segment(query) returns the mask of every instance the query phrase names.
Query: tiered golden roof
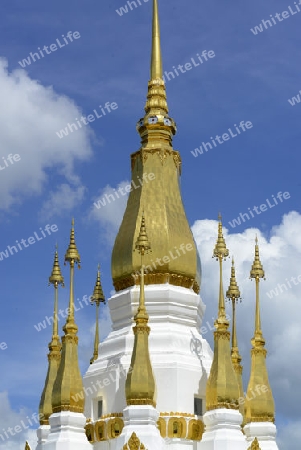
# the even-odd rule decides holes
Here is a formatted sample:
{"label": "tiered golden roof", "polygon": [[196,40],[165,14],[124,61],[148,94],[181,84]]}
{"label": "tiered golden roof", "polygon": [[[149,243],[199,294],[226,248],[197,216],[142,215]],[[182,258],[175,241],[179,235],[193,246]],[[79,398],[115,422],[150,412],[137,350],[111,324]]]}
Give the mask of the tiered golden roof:
{"label": "tiered golden roof", "polygon": [[155,399],[155,380],[150,359],[148,343],[148,338],[150,331],[148,324],[149,317],[147,312],[145,303],[144,280],[144,257],[150,250],[150,244],[146,232],[144,215],[142,216],[139,236],[135,244],[135,248],[141,256],[141,265],[140,288],[139,303],[138,310],[134,318],[136,325],[133,330],[135,336],[130,368],[128,372],[125,387],[126,400],[128,405],[149,405],[156,406]]}
{"label": "tiered golden roof", "polygon": [[54,384],[53,391],[52,402],[53,412],[67,411],[76,412],[83,412],[84,408],[84,398],[82,398],[83,386],[78,360],[78,339],[77,334],[78,328],[74,319],[74,267],[76,263],[80,268],[80,257],[76,246],[74,232],[74,220],[72,220],[72,225],[70,237],[70,242],[65,257],[65,265],[68,261],[70,265],[70,291],[68,317],[63,328],[65,334],[62,338],[62,350],[61,359],[56,379]]}
{"label": "tiered golden roof", "polygon": [[221,408],[225,408],[238,409],[239,388],[236,375],[232,363],[230,349],[230,332],[228,331],[229,323],[226,317],[222,275],[222,262],[229,254],[222,232],[222,224],[221,217],[219,214],[218,233],[218,237],[213,256],[219,261],[220,269],[219,298],[218,317],[215,323],[216,330],[214,333],[214,355],[209,377],[207,382],[206,391],[206,404],[207,410],[211,410]]}
{"label": "tiered golden roof", "polygon": [[260,259],[258,241],[256,236],[255,251],[255,257],[250,274],[250,278],[255,279],[256,287],[256,301],[255,324],[255,331],[253,339],[251,341],[252,345],[251,356],[251,371],[249,383],[247,391],[245,407],[245,417],[246,423],[253,422],[264,422],[269,421],[274,422],[275,416],[275,409],[273,395],[270,387],[266,365],[266,356],[267,352],[265,348],[265,342],[261,328],[260,308],[259,285],[260,279],[264,278],[265,274]]}
{"label": "tiered golden roof", "polygon": [[[152,255],[145,255],[145,265],[150,268],[145,276],[145,284],[159,284],[168,282],[173,285],[183,286],[189,288],[193,288],[195,292],[199,292],[201,278],[200,263],[197,250],[183,206],[179,185],[181,162],[180,153],[172,148],[172,137],[176,131],[176,124],[168,114],[165,86],[163,79],[158,8],[158,1],[154,0],[153,5],[153,25],[151,71],[144,117],[138,121],[137,128],[141,138],[141,148],[131,156],[132,176],[132,186],[123,220],[116,238],[112,256],[112,276],[115,289],[118,291],[139,283],[139,275],[135,277],[132,275],[140,272],[140,256],[132,252],[135,237],[139,232],[143,208],[148,219],[148,232],[152,245]],[[183,245],[190,250],[183,252],[178,249]]]}
{"label": "tiered golden roof", "polygon": [[49,280],[49,284],[53,284],[55,296],[53,320],[53,328],[52,339],[49,344],[48,365],[48,370],[43,391],[41,397],[39,408],[39,413],[42,415],[40,419],[40,425],[49,425],[49,418],[52,413],[52,392],[54,383],[56,378],[61,357],[61,345],[60,338],[58,334],[58,287],[60,284],[64,287],[64,281],[59,264],[57,247],[56,246],[53,268]]}
{"label": "tiered golden roof", "polygon": [[105,299],[101,283],[100,276],[100,267],[98,264],[98,268],[97,277],[93,293],[91,302],[94,302],[96,305],[96,324],[95,331],[94,348],[94,352],[92,357],[90,360],[90,364],[92,364],[98,357],[99,334],[99,307],[100,303],[105,303]]}
{"label": "tiered golden roof", "polygon": [[[226,293],[226,297],[232,301],[232,340],[231,355],[233,367],[236,374],[239,387],[239,396],[242,400],[244,397],[243,385],[242,376],[242,372],[243,368],[241,364],[242,357],[239,352],[237,339],[236,322],[236,304],[241,297],[239,288],[236,280],[235,271],[234,258],[232,258],[232,262],[230,283],[229,287]],[[239,405],[239,409],[242,415],[244,415],[244,403],[241,401]]]}

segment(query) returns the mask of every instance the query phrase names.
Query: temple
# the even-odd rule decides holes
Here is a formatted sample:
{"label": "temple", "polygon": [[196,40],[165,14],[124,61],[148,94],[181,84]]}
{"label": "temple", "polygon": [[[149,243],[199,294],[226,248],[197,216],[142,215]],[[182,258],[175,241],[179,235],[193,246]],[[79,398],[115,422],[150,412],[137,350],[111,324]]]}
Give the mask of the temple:
{"label": "temple", "polygon": [[[74,307],[74,286],[75,266],[81,263],[75,240],[74,220],[71,227],[70,242],[64,259],[70,266],[70,290],[69,311],[61,341],[58,334],[57,314],[58,308],[58,287],[64,283],[56,248],[53,268],[49,281],[54,286],[55,298],[53,333],[48,355],[49,367],[40,404],[40,423],[36,450],[158,450],[162,449],[181,450],[277,450],[274,403],[266,366],[266,349],[261,327],[259,282],[265,276],[259,257],[259,247],[256,239],[254,260],[251,270],[251,278],[255,280],[254,309],[255,324],[251,353],[251,374],[246,396],[243,389],[241,357],[239,353],[236,326],[236,305],[240,295],[233,260],[229,287],[226,296],[233,303],[232,338],[225,310],[225,296],[223,284],[223,263],[230,253],[223,235],[222,218],[218,219],[217,240],[213,253],[218,263],[219,283],[212,287],[212,298],[206,300],[216,303],[216,314],[213,351],[200,332],[205,312],[205,305],[200,295],[202,274],[199,255],[184,209],[179,181],[181,174],[181,157],[179,151],[173,149],[172,139],[176,132],[176,123],[169,114],[163,73],[158,6],[158,0],[153,0],[152,42],[150,76],[144,116],[137,121],[137,130],[141,139],[140,148],[132,153],[130,158],[132,184],[140,188],[131,190],[112,253],[112,277],[115,293],[108,300],[113,329],[103,342],[99,343],[99,306],[105,302],[99,267],[92,299],[96,306],[96,322],[94,348],[84,376],[80,374],[78,360],[78,341]],[[154,174],[147,182],[142,182],[149,174]]]}

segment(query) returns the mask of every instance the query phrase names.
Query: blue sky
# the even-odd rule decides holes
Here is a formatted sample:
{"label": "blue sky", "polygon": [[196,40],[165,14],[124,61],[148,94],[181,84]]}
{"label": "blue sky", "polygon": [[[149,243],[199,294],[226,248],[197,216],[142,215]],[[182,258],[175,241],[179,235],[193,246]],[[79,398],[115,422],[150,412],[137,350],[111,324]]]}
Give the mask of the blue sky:
{"label": "blue sky", "polygon": [[[45,3],[31,1],[2,2],[0,18],[0,150],[0,165],[7,165],[0,173],[0,252],[50,225],[56,225],[58,230],[23,250],[0,261],[1,296],[0,341],[7,344],[7,350],[0,350],[1,372],[1,392],[7,393],[9,412],[13,418],[24,409],[36,412],[47,369],[46,355],[51,328],[39,332],[33,327],[53,311],[53,289],[47,285],[52,265],[54,246],[58,241],[61,266],[68,243],[71,218],[75,216],[77,245],[82,259],[82,269],[76,273],[76,298],[90,295],[94,286],[97,264],[101,262],[103,285],[107,298],[113,290],[110,273],[111,248],[126,204],[125,197],[98,210],[93,203],[117,186],[130,180],[130,153],[138,150],[140,141],[134,126],[143,113],[148,82],[151,36],[151,0],[121,16],[115,11],[127,3],[122,0]],[[198,243],[204,270],[202,296],[208,307],[208,318],[216,313],[217,272],[206,255],[214,246],[217,213],[221,210],[231,243],[240,242],[237,252],[241,258],[241,285],[246,284],[252,260],[252,241],[257,231],[262,241],[270,274],[265,290],[273,289],[286,270],[286,276],[298,275],[301,247],[299,235],[301,189],[299,139],[301,104],[291,105],[287,100],[298,95],[301,85],[299,55],[301,13],[295,14],[255,35],[249,30],[275,14],[295,7],[293,3],[267,0],[264,4],[257,0],[251,3],[207,1],[159,0],[164,71],[189,62],[204,50],[215,52],[215,57],[166,83],[170,115],[176,120],[178,132],[174,139],[174,148],[181,152],[183,166],[181,182],[183,199],[188,219]],[[297,349],[298,327],[291,322],[299,313],[294,310],[301,289],[297,285],[272,306],[275,322],[270,323],[271,305],[265,295],[266,338],[271,347],[271,368],[283,442],[288,450],[298,448],[286,437],[290,434],[300,439],[297,431],[301,418],[277,377],[278,371],[284,370],[295,398],[301,398],[300,388],[285,364],[276,368],[277,350],[288,336],[292,336]],[[84,372],[92,355],[94,310],[88,305],[78,313],[81,367]],[[61,139],[55,134],[82,114],[86,116],[107,103],[117,102],[117,109]],[[196,157],[191,152],[212,136],[221,135],[242,121],[252,121],[252,128]],[[23,68],[18,63],[45,45],[50,46],[69,32],[79,32],[81,37]],[[289,192],[291,197],[233,228],[229,222],[256,205],[266,204],[279,192]],[[244,335],[244,326],[240,325],[243,351],[248,359],[250,335]],[[102,311],[102,339],[109,331],[108,308]],[[67,307],[68,288],[60,293],[61,307]],[[10,163],[6,157],[10,154],[20,154],[20,160]],[[248,378],[248,361],[245,362],[245,383]],[[69,272],[64,268],[65,281],[68,287]],[[19,449],[17,437],[11,449]],[[212,345],[212,335],[206,337]],[[250,246],[244,251],[243,242]]]}

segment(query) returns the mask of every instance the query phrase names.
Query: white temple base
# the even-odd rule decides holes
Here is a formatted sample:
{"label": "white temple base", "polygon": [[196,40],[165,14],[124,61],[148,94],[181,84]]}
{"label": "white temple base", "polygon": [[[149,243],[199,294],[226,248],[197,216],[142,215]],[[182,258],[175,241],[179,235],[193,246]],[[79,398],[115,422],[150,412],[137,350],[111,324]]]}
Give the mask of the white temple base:
{"label": "white temple base", "polygon": [[153,407],[149,405],[133,405],[125,408],[123,412],[124,416],[124,427],[121,434],[118,438],[111,441],[110,450],[120,450],[129,440],[134,431],[139,439],[144,445],[147,450],[161,450],[165,449],[164,440],[161,436],[156,424],[159,416],[158,411]]}
{"label": "white temple base", "polygon": [[202,439],[198,447],[199,450],[247,450],[248,444],[241,428],[241,424],[243,419],[239,411],[231,409],[222,408],[206,412],[203,417],[205,427],[205,431],[202,437]]}
{"label": "white temple base", "polygon": [[40,426],[37,431],[38,443],[36,449],[37,450],[42,450],[44,449],[44,445],[48,438],[50,431],[50,425],[40,425]]}
{"label": "white temple base", "polygon": [[49,419],[50,425],[50,432],[47,441],[43,446],[43,450],[91,450],[91,445],[88,441],[85,432],[86,417],[80,413],[76,413],[68,411],[63,411],[61,412],[52,414]]}
{"label": "white temple base", "polygon": [[256,436],[257,437],[261,450],[279,450],[276,441],[276,432],[277,434],[276,426],[271,422],[252,422],[245,425],[244,430],[249,447],[254,440]]}

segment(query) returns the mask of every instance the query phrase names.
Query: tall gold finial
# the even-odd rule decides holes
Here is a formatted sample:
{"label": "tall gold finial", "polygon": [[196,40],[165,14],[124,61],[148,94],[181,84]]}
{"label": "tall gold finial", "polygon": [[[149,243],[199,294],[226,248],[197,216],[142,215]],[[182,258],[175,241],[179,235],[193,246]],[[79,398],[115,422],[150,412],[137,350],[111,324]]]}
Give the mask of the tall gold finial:
{"label": "tall gold finial", "polygon": [[142,217],[140,231],[138,238],[135,245],[135,249],[140,253],[141,257],[140,293],[138,310],[134,318],[136,325],[133,330],[135,336],[134,341],[134,346],[131,361],[130,371],[128,372],[125,386],[126,400],[128,405],[149,405],[156,406],[155,401],[155,381],[150,359],[148,343],[148,338],[150,331],[148,324],[148,316],[145,304],[144,281],[144,267],[143,263],[144,255],[151,250],[146,231],[144,215]]}
{"label": "tall gold finial", "polygon": [[69,246],[65,255],[65,263],[69,261],[70,267],[70,287],[69,308],[67,320],[63,328],[64,334],[62,338],[62,350],[61,359],[56,379],[53,387],[52,404],[53,412],[67,411],[83,413],[84,408],[84,399],[82,395],[83,389],[83,385],[78,362],[78,339],[77,334],[78,328],[74,319],[74,266],[80,263],[80,257],[75,243],[74,222],[72,218],[72,223]]}
{"label": "tall gold finial", "polygon": [[92,357],[90,360],[90,364],[92,364],[98,357],[99,332],[99,307],[100,303],[104,303],[105,305],[105,299],[102,288],[100,277],[100,266],[98,263],[98,268],[97,277],[92,297],[91,302],[91,303],[95,302],[96,306],[96,326],[95,331],[94,348],[94,352]]}
{"label": "tall gold finial", "polygon": [[159,78],[162,79],[162,57],[161,53],[160,30],[159,20],[158,5],[158,0],[153,0],[153,14],[152,37],[152,44],[151,67],[151,81]]}
{"label": "tall gold finial", "polygon": [[259,249],[257,236],[256,235],[255,246],[255,257],[250,274],[250,278],[255,279],[256,287],[255,331],[254,336],[251,342],[252,346],[251,353],[251,370],[249,383],[247,391],[245,410],[245,415],[246,423],[255,422],[264,422],[269,421],[274,422],[275,418],[275,409],[273,395],[270,387],[266,365],[266,356],[267,352],[265,348],[265,342],[261,329],[260,306],[259,287],[260,279],[264,278],[265,274],[259,256]]}
{"label": "tall gold finial", "polygon": [[230,351],[230,332],[228,331],[229,323],[226,317],[222,275],[222,262],[229,254],[222,232],[222,220],[219,213],[218,234],[218,239],[214,250],[213,255],[219,262],[220,268],[220,276],[218,317],[214,324],[216,329],[214,333],[214,356],[206,389],[206,402],[207,410],[211,410],[221,408],[225,408],[238,409],[239,388],[236,375],[232,363]]}
{"label": "tall gold finial", "polygon": [[[181,167],[181,157],[179,152],[173,149],[172,138],[176,131],[176,125],[173,119],[169,116],[161,58],[158,4],[160,0],[153,0],[152,43],[151,71],[145,108],[145,114],[137,123],[137,129],[141,137],[141,147],[131,155],[131,175],[133,188],[130,193],[126,209],[115,242],[112,254],[112,275],[114,287],[117,292],[140,283],[140,276],[132,276],[140,272],[140,254],[132,251],[140,228],[143,206],[145,206],[145,216],[152,218],[148,223],[148,233],[152,243],[152,254],[144,256],[144,264],[148,268],[144,278],[145,285],[166,283],[191,289],[196,293],[200,292],[201,274],[201,265],[196,245],[185,212],[182,199],[180,183]],[[154,262],[163,255],[168,255],[163,265]],[[181,257],[175,258],[174,253]]]}
{"label": "tall gold finial", "polygon": [[137,125],[137,128],[142,138],[142,144],[161,138],[169,148],[171,147],[172,137],[176,132],[176,125],[173,119],[168,116],[168,107],[166,97],[166,91],[163,76],[163,71],[160,36],[160,31],[158,5],[158,0],[153,0],[152,42],[152,46],[150,72],[150,80],[148,84],[148,93],[145,108],[146,114],[143,119],[140,119]]}
{"label": "tall gold finial", "polygon": [[[218,318],[221,319],[223,318],[226,319],[225,308],[225,302],[223,289],[222,270],[222,261],[226,259],[229,255],[229,251],[226,246],[225,240],[223,236],[222,227],[222,218],[220,212],[217,219],[219,220],[218,227],[218,237],[216,245],[214,249],[213,256],[219,261],[220,269],[220,278],[219,301],[219,305]],[[226,321],[228,324],[229,325],[229,321]]]}
{"label": "tall gold finial", "polygon": [[[237,340],[236,321],[236,303],[241,299],[240,295],[240,291],[236,281],[235,270],[234,258],[232,258],[232,263],[230,283],[229,287],[226,293],[226,297],[232,302],[232,343],[231,354],[232,362],[237,378],[239,389],[240,398],[244,397],[242,374],[243,366],[242,368],[241,362],[242,358],[239,352]],[[243,402],[240,402],[239,410],[243,416],[244,414],[244,406]]]}
{"label": "tall gold finial", "polygon": [[54,306],[52,339],[48,346],[49,347],[48,362],[48,370],[43,391],[41,397],[39,408],[39,413],[41,414],[40,425],[49,425],[49,418],[52,413],[52,392],[54,383],[56,378],[61,357],[61,348],[62,348],[58,332],[58,286],[60,285],[64,288],[64,281],[59,264],[57,245],[56,246],[53,267],[49,280],[49,285],[53,283],[55,297]]}

